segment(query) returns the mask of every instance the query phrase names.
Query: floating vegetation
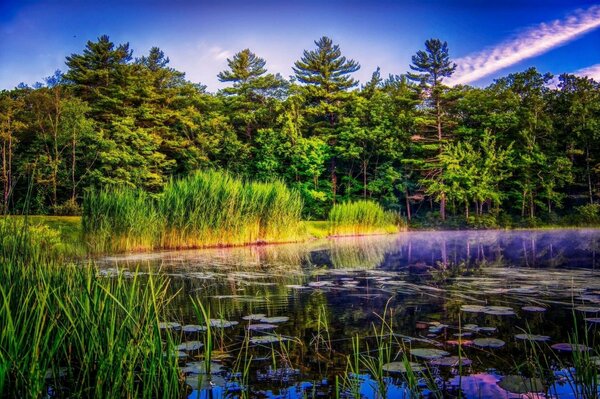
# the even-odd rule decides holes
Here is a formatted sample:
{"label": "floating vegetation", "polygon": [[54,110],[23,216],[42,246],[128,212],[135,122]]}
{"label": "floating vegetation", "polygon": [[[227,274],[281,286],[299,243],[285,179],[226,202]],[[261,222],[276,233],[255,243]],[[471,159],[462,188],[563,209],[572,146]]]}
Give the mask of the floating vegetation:
{"label": "floating vegetation", "polygon": [[182,325],[176,322],[159,322],[158,325],[159,329],[167,330],[168,329],[180,329]]}
{"label": "floating vegetation", "polygon": [[543,382],[540,378],[530,378],[518,375],[509,375],[502,377],[502,380],[498,384],[501,388],[509,392],[517,394],[529,394],[537,392],[543,392],[546,390],[545,386]]}
{"label": "floating vegetation", "polygon": [[185,374],[219,374],[225,371],[222,364],[215,362],[210,362],[210,366],[207,373],[207,363],[204,361],[200,361],[198,362],[194,362],[186,363],[185,367],[181,368],[181,372]]}
{"label": "floating vegetation", "polygon": [[431,359],[435,359],[450,355],[451,354],[443,350],[430,348],[410,348],[410,354],[417,357],[430,360]]}
{"label": "floating vegetation", "polygon": [[580,307],[576,307],[575,310],[586,313],[596,313],[600,312],[600,307],[581,306]]}
{"label": "floating vegetation", "polygon": [[279,343],[285,341],[289,340],[289,338],[280,336],[270,335],[265,335],[261,336],[255,337],[250,338],[250,343],[258,345],[265,344]]}
{"label": "floating vegetation", "polygon": [[492,315],[503,316],[507,316],[516,315],[513,309],[509,307],[497,306],[492,306],[470,305],[461,305],[461,311],[471,313],[482,313]]}
{"label": "floating vegetation", "polygon": [[523,311],[530,312],[543,312],[547,311],[547,309],[543,307],[535,306],[525,306],[521,308]]}
{"label": "floating vegetation", "polygon": [[563,352],[582,352],[590,350],[590,348],[585,345],[581,344],[562,343],[558,343],[551,346],[552,349]]}
{"label": "floating vegetation", "polygon": [[237,321],[230,321],[222,319],[210,319],[209,322],[211,328],[229,328],[239,324]]}
{"label": "floating vegetation", "polygon": [[265,314],[252,314],[250,315],[249,315],[242,317],[243,320],[252,321],[258,321],[265,317],[267,315]]}
{"label": "floating vegetation", "polygon": [[198,341],[187,341],[177,345],[176,349],[180,351],[196,351],[202,348],[204,345],[202,342]]}
{"label": "floating vegetation", "polygon": [[454,356],[448,356],[450,357],[445,357],[434,359],[429,362],[431,365],[445,367],[451,367],[468,366],[472,364],[472,362],[469,358]]}
{"label": "floating vegetation", "polygon": [[261,323],[272,324],[277,324],[287,322],[289,319],[289,317],[283,316],[280,316],[276,317],[264,317],[259,320]]}
{"label": "floating vegetation", "polygon": [[252,324],[247,327],[248,330],[252,331],[256,331],[271,330],[277,328],[277,325],[273,324],[263,323],[259,323],[257,324]]}
{"label": "floating vegetation", "polygon": [[542,342],[550,340],[549,336],[542,335],[528,334],[517,334],[516,333],[515,338],[521,340],[534,341],[538,341]]}
{"label": "floating vegetation", "polygon": [[492,348],[494,349],[503,347],[505,344],[505,342],[499,339],[495,338],[478,338],[473,340],[474,345],[481,347],[488,348]]}
{"label": "floating vegetation", "polygon": [[382,366],[382,370],[391,373],[407,373],[407,371],[414,372],[421,372],[427,369],[420,364],[415,362],[395,361],[397,362],[391,362],[387,363]]}
{"label": "floating vegetation", "polygon": [[196,325],[183,325],[185,326],[181,327],[181,330],[186,333],[194,333],[203,332],[207,330],[207,328],[206,326]]}

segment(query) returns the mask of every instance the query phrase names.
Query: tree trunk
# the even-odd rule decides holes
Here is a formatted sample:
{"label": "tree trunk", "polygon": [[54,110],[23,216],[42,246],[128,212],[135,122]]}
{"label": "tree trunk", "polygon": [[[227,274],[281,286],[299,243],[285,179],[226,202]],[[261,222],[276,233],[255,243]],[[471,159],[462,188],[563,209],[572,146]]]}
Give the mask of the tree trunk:
{"label": "tree trunk", "polygon": [[368,163],[367,161],[363,161],[363,172],[362,170],[363,178],[363,199],[366,199],[367,195],[367,167]]}
{"label": "tree trunk", "polygon": [[586,147],[586,168],[588,184],[588,191],[590,204],[594,204],[593,193],[591,177],[590,166],[589,144],[587,144]]}
{"label": "tree trunk", "polygon": [[407,187],[405,190],[405,195],[407,214],[407,219],[410,223],[411,219],[411,209],[409,195]]}

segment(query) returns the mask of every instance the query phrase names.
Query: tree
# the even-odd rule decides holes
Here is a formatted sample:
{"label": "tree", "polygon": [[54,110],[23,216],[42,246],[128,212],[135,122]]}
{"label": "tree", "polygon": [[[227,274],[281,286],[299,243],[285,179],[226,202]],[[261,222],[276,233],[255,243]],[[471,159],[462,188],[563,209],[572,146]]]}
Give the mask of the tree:
{"label": "tree", "polygon": [[[456,64],[451,63],[447,43],[437,39],[430,39],[425,42],[425,50],[420,50],[412,58],[411,70],[416,71],[407,73],[409,78],[420,83],[426,89],[427,97],[429,101],[428,105],[433,111],[438,144],[438,153],[442,152],[442,143],[444,139],[443,129],[444,109],[444,94],[445,88],[443,84],[443,79],[452,75],[456,68]],[[440,216],[443,221],[446,217],[445,212],[446,202],[445,193],[442,192],[439,197],[440,203]]]}
{"label": "tree", "polygon": [[[350,75],[360,69],[359,63],[342,55],[339,45],[334,45],[330,38],[324,36],[314,42],[317,48],[313,50],[305,50],[301,59],[295,62],[293,69],[296,79],[306,87],[305,97],[309,104],[308,114],[315,117],[313,128],[313,134],[324,136],[331,147],[335,147],[337,139],[335,129],[344,103],[347,99],[346,91],[358,85],[357,81],[353,79]],[[333,153],[330,160],[330,168],[332,200],[335,204],[337,189],[336,154]],[[325,121],[325,126],[321,123]]]}

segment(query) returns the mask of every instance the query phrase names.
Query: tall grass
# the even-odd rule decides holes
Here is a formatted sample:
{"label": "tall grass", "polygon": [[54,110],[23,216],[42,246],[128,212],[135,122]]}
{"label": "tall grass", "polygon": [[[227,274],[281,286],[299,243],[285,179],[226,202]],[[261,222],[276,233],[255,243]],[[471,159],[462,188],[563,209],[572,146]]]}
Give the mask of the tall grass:
{"label": "tall grass", "polygon": [[164,355],[174,351],[172,340],[168,339],[163,343],[158,322],[163,319],[168,300],[166,280],[152,275],[141,278],[135,273],[132,278],[121,274],[115,278],[99,277],[94,267],[63,263],[55,258],[38,232],[12,220],[4,220],[0,225],[0,359],[0,397],[30,398],[47,396],[105,398],[130,397],[152,398],[157,397],[178,397],[183,389],[176,357]]}
{"label": "tall grass", "polygon": [[358,235],[380,233],[391,233],[399,231],[405,224],[402,218],[397,214],[393,212],[384,210],[382,206],[372,201],[361,200],[353,202],[346,202],[334,205],[329,214],[330,230],[330,235]]}
{"label": "tall grass", "polygon": [[83,208],[83,230],[87,241],[96,252],[137,250],[159,248],[189,248],[228,245],[241,245],[250,243],[295,241],[304,237],[300,221],[303,204],[299,193],[289,189],[280,181],[265,183],[244,181],[225,172],[213,170],[196,172],[186,178],[170,181],[159,195],[153,196],[136,189],[123,188],[88,191],[84,197]]}

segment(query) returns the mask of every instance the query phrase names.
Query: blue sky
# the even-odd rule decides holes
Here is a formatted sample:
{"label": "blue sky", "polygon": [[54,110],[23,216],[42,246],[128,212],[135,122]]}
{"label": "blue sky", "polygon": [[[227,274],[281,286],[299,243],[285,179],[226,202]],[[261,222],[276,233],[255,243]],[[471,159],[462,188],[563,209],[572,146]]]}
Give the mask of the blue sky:
{"label": "blue sky", "polygon": [[2,0],[0,4],[0,89],[11,88],[21,82],[32,83],[52,74],[55,69],[65,70],[65,56],[83,50],[86,42],[107,33],[115,43],[129,42],[136,56],[144,55],[152,46],[158,46],[171,58],[171,66],[184,72],[191,81],[206,84],[211,92],[222,87],[215,75],[226,67],[226,58],[247,47],[267,60],[269,70],[289,77],[294,60],[300,59],[303,49],[313,49],[315,40],[323,35],[331,36],[341,47],[344,54],[359,61],[362,67],[355,76],[364,82],[379,65],[384,75],[407,72],[413,54],[422,47],[426,38],[437,37],[448,41],[451,54],[461,68],[462,83],[484,86],[497,77],[532,66],[551,73],[573,72],[592,67],[590,74],[600,73],[600,1],[504,1],[495,3],[487,0],[453,1],[299,1],[158,1],[70,1],[24,1]]}

